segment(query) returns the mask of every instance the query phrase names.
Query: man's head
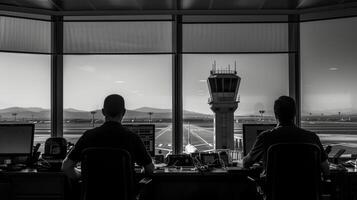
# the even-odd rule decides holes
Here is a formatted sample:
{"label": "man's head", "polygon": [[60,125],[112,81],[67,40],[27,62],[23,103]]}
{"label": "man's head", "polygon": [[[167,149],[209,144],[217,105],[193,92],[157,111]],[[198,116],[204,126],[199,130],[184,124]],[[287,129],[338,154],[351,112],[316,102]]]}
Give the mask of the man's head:
{"label": "man's head", "polygon": [[106,119],[116,120],[121,121],[123,116],[124,116],[126,110],[125,109],[125,104],[124,99],[122,96],[115,94],[111,94],[113,95],[110,95],[105,98],[103,107],[102,112]]}
{"label": "man's head", "polygon": [[281,96],[275,101],[274,106],[274,111],[276,119],[280,120],[278,121],[283,123],[286,122],[291,122],[293,121],[296,114],[296,105],[294,99],[290,97],[286,96]]}

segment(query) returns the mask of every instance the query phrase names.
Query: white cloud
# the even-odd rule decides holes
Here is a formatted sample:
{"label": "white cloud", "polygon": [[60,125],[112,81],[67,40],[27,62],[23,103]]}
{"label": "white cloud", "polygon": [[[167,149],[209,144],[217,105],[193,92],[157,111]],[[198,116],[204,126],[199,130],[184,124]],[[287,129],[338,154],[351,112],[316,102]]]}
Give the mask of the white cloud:
{"label": "white cloud", "polygon": [[339,68],[333,67],[329,68],[330,71],[335,71],[339,70]]}

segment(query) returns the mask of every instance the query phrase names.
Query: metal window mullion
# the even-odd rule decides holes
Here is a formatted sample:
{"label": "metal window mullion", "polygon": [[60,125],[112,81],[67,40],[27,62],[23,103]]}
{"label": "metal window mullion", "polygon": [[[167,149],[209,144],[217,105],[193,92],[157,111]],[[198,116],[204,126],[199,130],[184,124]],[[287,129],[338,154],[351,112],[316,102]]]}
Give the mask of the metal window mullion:
{"label": "metal window mullion", "polygon": [[296,107],[297,111],[296,116],[296,123],[299,127],[301,124],[301,80],[300,82],[301,76],[300,71],[301,67],[300,54],[300,19],[299,15],[289,15],[289,23],[288,27],[289,35],[289,71],[289,96],[293,97],[295,99],[296,103]]}
{"label": "metal window mullion", "polygon": [[173,126],[172,131],[172,148],[174,154],[179,154],[183,152],[183,118],[182,83],[182,16],[178,15],[173,16],[174,19],[172,29],[172,47],[173,51],[172,62],[172,72],[173,82],[172,86],[173,88],[172,103],[173,111],[172,122]]}
{"label": "metal window mullion", "polygon": [[51,19],[51,62],[51,137],[63,137],[63,16],[52,16]]}

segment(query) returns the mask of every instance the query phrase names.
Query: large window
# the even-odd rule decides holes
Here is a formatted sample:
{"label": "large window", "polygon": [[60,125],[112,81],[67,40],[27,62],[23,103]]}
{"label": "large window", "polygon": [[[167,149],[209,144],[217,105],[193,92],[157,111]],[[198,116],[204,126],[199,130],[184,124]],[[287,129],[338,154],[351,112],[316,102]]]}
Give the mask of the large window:
{"label": "large window", "polygon": [[50,136],[50,72],[50,55],[45,55],[6,53],[0,53],[0,97],[0,123],[35,123],[36,132],[34,142],[43,144],[46,139]]}
{"label": "large window", "polygon": [[[136,16],[130,22],[128,19],[108,21],[65,21],[63,28],[64,70],[64,137],[74,144],[83,132],[104,122],[101,110],[104,98],[109,94],[118,93],[124,96],[128,110],[123,123],[154,123],[156,127],[156,149],[164,154],[168,153],[172,148],[172,62],[172,25],[171,16],[162,16],[157,19],[150,18],[139,21],[142,17]],[[205,16],[198,21],[194,21],[203,16],[186,16],[183,21],[182,31],[183,71],[183,108],[184,112],[183,145],[191,144],[200,151],[213,149],[214,133],[214,116],[208,104],[209,96],[207,82],[213,62],[218,69],[234,69],[234,63],[237,62],[237,72],[241,79],[238,95],[240,101],[235,114],[234,123],[236,138],[240,137],[242,123],[275,123],[273,112],[273,101],[281,95],[289,95],[288,55],[284,53],[289,50],[288,39],[289,35],[288,24],[283,22],[245,23],[215,21],[211,22]],[[349,153],[357,153],[357,89],[353,86],[357,85],[357,58],[356,53],[357,17],[301,23],[301,98],[302,102],[301,117],[302,126],[317,133],[324,144],[333,146],[333,152],[343,147]],[[50,135],[51,54],[51,22],[10,17],[0,16],[0,50],[19,53],[0,53],[0,123],[36,123],[35,142],[43,143]],[[124,16],[130,18],[134,16]]]}
{"label": "large window", "polygon": [[95,55],[69,56],[64,56],[64,137],[71,142],[76,142],[79,137],[86,130],[102,124],[104,120],[101,110],[104,99],[107,95],[115,93],[120,94],[125,98],[127,111],[123,123],[153,123],[156,127],[156,150],[164,154],[169,152],[172,147],[171,139],[172,129],[171,123],[172,115],[172,80],[171,68],[172,62],[171,55]]}
{"label": "large window", "polygon": [[229,65],[231,70],[234,69],[234,63],[237,62],[237,74],[241,77],[241,81],[238,93],[240,102],[235,113],[235,121],[234,126],[236,138],[241,138],[242,123],[275,123],[273,108],[273,103],[275,99],[282,95],[288,95],[289,82],[288,79],[288,58],[287,54],[255,54],[251,55],[247,54],[236,55],[208,54],[203,55],[193,54],[186,54],[183,58],[183,94],[184,116],[184,145],[190,144],[194,146],[200,151],[208,150],[213,148],[213,138],[214,134],[213,121],[214,117],[207,100],[210,96],[208,91],[207,80],[212,69],[212,65],[215,61],[218,69],[228,69]]}
{"label": "large window", "polygon": [[357,23],[357,18],[340,19],[314,22],[301,23],[301,67],[302,115],[302,126],[319,134],[320,138],[324,144],[328,144],[333,146],[333,153],[342,148],[347,150],[347,153],[357,153],[357,119],[356,115],[357,111],[357,78],[357,70],[356,66],[357,62],[357,49],[356,45]]}

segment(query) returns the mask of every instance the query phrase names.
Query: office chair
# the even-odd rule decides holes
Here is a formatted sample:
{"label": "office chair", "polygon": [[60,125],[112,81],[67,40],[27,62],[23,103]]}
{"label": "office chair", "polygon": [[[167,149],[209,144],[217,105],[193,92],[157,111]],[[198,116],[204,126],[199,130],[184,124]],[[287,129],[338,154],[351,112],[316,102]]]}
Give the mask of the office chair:
{"label": "office chair", "polygon": [[113,199],[120,200],[133,200],[137,198],[134,186],[134,167],[132,164],[130,154],[126,150],[111,148],[88,148],[83,151],[81,156],[82,162],[81,161],[82,185],[81,200],[109,200]]}
{"label": "office chair", "polygon": [[320,150],[316,145],[310,144],[286,143],[279,143],[281,144],[276,144],[269,147],[267,156],[266,179],[266,185],[265,192],[267,200],[320,200],[321,173],[320,162]]}

